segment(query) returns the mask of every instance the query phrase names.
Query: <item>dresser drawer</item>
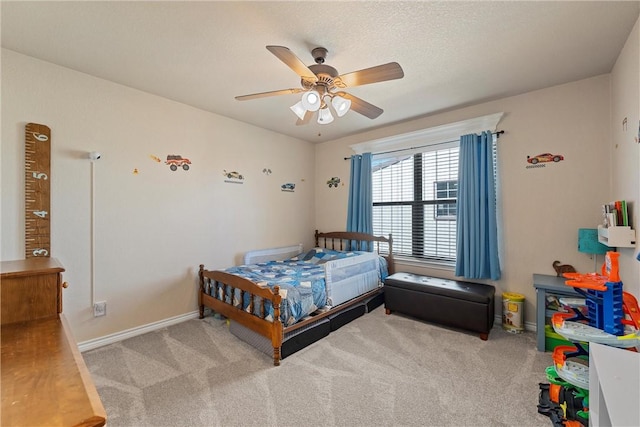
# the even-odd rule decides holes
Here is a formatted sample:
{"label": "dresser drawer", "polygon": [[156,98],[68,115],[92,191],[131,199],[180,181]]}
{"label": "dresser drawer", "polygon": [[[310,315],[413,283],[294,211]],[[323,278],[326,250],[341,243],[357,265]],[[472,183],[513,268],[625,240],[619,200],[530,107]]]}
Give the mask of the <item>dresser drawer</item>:
{"label": "dresser drawer", "polygon": [[0,266],[0,284],[1,324],[8,324],[56,316],[62,312],[62,273],[64,269],[55,258],[32,258],[27,260],[9,261],[3,261]]}

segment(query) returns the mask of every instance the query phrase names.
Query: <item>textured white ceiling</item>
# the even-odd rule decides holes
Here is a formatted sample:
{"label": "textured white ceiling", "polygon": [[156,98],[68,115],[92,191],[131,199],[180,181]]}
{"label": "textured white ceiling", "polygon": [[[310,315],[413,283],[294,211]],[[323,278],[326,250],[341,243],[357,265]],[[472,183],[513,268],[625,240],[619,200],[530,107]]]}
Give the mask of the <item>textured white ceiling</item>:
{"label": "textured white ceiling", "polygon": [[[304,140],[320,142],[435,113],[610,72],[640,12],[639,1],[549,2],[530,1],[422,2],[373,1],[221,2],[126,2],[116,1],[46,2],[1,1],[2,46],[50,62]],[[330,50],[326,62],[342,74],[396,60],[404,68],[405,78],[347,89],[347,91],[385,110],[379,118],[371,120],[352,111],[328,125],[310,124],[296,127],[296,117],[288,108],[299,100],[299,95],[291,94],[240,102],[233,99],[237,95],[300,87],[300,78],[265,48],[266,44],[287,46],[307,65],[313,64],[310,50],[320,45]]]}

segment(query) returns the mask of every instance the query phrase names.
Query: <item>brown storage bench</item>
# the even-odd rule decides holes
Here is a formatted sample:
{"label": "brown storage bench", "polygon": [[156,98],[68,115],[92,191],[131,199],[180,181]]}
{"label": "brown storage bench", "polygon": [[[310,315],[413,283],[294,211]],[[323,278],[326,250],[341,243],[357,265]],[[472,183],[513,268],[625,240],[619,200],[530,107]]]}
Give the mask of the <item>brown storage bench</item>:
{"label": "brown storage bench", "polygon": [[427,321],[479,333],[481,339],[486,340],[494,322],[495,298],[495,288],[490,285],[423,276],[410,273],[396,273],[386,278],[384,283],[385,305],[386,314],[390,314],[395,311]]}

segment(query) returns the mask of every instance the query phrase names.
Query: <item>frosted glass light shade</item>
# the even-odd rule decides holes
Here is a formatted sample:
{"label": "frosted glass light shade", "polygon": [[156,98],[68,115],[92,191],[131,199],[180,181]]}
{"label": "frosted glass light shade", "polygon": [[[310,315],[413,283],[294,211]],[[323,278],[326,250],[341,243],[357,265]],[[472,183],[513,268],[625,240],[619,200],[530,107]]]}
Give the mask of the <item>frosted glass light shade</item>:
{"label": "frosted glass light shade", "polygon": [[322,124],[327,124],[331,123],[334,119],[329,109],[330,108],[324,108],[319,110],[317,123]]}
{"label": "frosted glass light shade", "polygon": [[299,120],[304,120],[304,117],[307,110],[305,108],[302,103],[302,101],[299,101],[299,102],[289,108],[301,119]]}
{"label": "frosted glass light shade", "polygon": [[302,95],[301,103],[304,108],[309,111],[316,111],[320,108],[321,104],[321,98],[319,93],[314,90],[306,92]]}
{"label": "frosted glass light shade", "polygon": [[340,117],[344,116],[349,110],[351,105],[351,101],[340,96],[338,94],[332,98],[332,104],[335,110],[337,115]]}

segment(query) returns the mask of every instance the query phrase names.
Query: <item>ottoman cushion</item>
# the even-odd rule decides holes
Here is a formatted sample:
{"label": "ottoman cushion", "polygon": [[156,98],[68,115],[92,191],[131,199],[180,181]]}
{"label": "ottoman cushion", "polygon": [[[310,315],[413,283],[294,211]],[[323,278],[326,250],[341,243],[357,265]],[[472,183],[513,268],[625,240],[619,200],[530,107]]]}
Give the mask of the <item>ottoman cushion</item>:
{"label": "ottoman cushion", "polygon": [[385,297],[385,307],[388,314],[394,311],[402,313],[424,320],[481,333],[481,338],[486,339],[494,321],[495,288],[491,285],[423,276],[410,273],[395,273],[387,278],[384,283]]}
{"label": "ottoman cushion", "polygon": [[455,298],[459,298],[470,301],[487,304],[490,300],[494,298],[495,288],[489,285],[424,276],[408,273],[397,273],[387,278],[384,284],[419,292]]}

